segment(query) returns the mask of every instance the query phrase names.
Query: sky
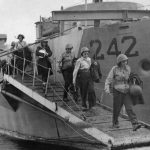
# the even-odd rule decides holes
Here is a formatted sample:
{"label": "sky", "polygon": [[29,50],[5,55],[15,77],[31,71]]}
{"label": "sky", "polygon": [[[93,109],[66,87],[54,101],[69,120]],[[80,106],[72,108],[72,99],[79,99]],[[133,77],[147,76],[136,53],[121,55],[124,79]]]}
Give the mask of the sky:
{"label": "sky", "polygon": [[[51,12],[55,10],[60,10],[61,6],[65,8],[75,5],[82,4],[85,2],[85,0],[0,0],[0,7],[1,5],[0,12],[0,34],[7,34],[7,43],[9,43],[12,41],[16,41],[17,39],[16,40],[17,35],[21,33],[25,35],[25,40],[29,43],[31,43],[35,41],[36,37],[35,22],[39,21],[40,20],[40,16],[45,17],[47,18],[51,16]],[[148,7],[146,8],[150,9],[150,0],[125,0],[127,1],[140,3]],[[111,0],[103,0],[104,2],[107,1],[113,1]],[[126,1],[124,0],[114,0],[117,1]],[[89,2],[93,1],[91,0],[86,0]]]}

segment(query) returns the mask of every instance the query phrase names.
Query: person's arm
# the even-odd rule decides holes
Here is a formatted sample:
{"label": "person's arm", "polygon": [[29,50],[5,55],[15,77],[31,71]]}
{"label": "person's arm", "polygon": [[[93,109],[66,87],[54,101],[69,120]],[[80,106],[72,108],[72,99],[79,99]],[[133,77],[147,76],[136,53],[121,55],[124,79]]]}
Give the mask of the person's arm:
{"label": "person's arm", "polygon": [[61,72],[62,66],[63,54],[60,56],[60,58],[58,61],[57,60],[59,69]]}
{"label": "person's arm", "polygon": [[113,67],[108,74],[108,75],[105,81],[105,89],[104,89],[106,93],[110,93],[110,85],[113,81],[114,75],[114,67]]}
{"label": "person's arm", "polygon": [[52,52],[49,46],[48,45],[46,49],[47,53],[47,56],[50,57],[52,56]]}
{"label": "person's arm", "polygon": [[75,67],[73,73],[73,84],[77,83],[76,82],[76,79],[78,71],[80,67],[80,63],[79,59],[78,59],[75,65]]}

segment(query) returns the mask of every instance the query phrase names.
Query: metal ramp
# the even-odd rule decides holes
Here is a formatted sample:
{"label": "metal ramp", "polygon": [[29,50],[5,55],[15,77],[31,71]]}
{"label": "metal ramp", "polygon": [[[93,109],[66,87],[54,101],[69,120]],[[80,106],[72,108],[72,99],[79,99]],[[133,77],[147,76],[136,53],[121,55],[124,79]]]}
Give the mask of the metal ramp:
{"label": "metal ramp", "polygon": [[146,146],[150,144],[150,130],[147,128],[143,127],[137,131],[132,131],[132,127],[130,122],[126,119],[121,117],[119,119],[120,124],[120,128],[118,129],[114,129],[111,127],[112,119],[112,115],[111,111],[107,109],[108,108],[98,103],[93,111],[89,111],[83,112],[80,107],[80,103],[79,105],[74,102],[70,96],[70,101],[66,103],[62,101],[63,90],[63,86],[59,82],[55,82],[49,78],[49,80],[46,91],[43,91],[41,82],[40,81],[35,79],[33,81],[33,77],[25,75],[22,77],[19,75],[16,76],[4,74],[4,80],[5,80],[38,102],[64,119],[68,122],[72,124],[76,127],[81,129],[81,130],[95,139],[97,142],[105,144],[109,149],[123,149],[141,146]]}

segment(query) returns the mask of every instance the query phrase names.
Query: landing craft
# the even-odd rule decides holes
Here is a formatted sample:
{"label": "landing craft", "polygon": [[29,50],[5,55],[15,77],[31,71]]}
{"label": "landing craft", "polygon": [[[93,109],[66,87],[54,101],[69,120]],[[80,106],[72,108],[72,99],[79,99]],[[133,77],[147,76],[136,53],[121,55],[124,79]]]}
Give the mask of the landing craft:
{"label": "landing craft", "polygon": [[[33,54],[34,54],[38,41],[45,39],[47,40],[53,52],[53,57],[52,61],[53,69],[53,76],[49,76],[49,80],[47,82],[46,90],[43,92],[41,88],[41,79],[37,74],[35,66],[36,66],[36,61],[32,61],[33,71],[29,73],[27,70],[23,70],[21,77],[14,70],[12,74],[9,74],[9,69],[4,75],[5,84],[3,85],[1,93],[0,114],[1,121],[0,124],[1,129],[6,129],[2,133],[8,134],[25,140],[36,140],[42,142],[46,142],[84,149],[100,149],[100,146],[104,146],[108,149],[115,148],[121,149],[137,147],[149,146],[150,140],[150,104],[149,99],[150,95],[149,91],[150,69],[149,49],[150,23],[150,12],[143,9],[142,5],[136,3],[124,2],[104,2],[96,0],[93,3],[71,7],[60,11],[52,11],[52,19],[42,19],[36,23],[37,38],[37,42],[33,44],[32,48]],[[73,46],[73,50],[78,58],[80,55],[80,50],[83,46],[87,46],[90,50],[90,56],[100,62],[103,77],[100,83],[95,83],[95,88],[97,99],[96,111],[91,114],[82,112],[79,105],[75,104],[71,96],[69,104],[62,102],[63,86],[63,82],[62,75],[57,72],[58,68],[58,61],[61,55],[65,50],[65,45],[70,42]],[[112,96],[106,95],[104,91],[104,82],[109,71],[116,62],[116,56],[121,53],[126,54],[129,58],[129,63],[133,71],[139,75],[143,81],[143,93],[145,101],[145,105],[135,106],[135,110],[139,119],[143,126],[148,128],[142,128],[136,132],[132,132],[132,127],[125,114],[123,114],[119,119],[121,125],[120,129],[115,130],[111,128],[112,118],[111,110],[112,106]],[[0,53],[1,57],[5,53]]]}
{"label": "landing craft", "polygon": [[[52,12],[53,16],[53,21],[58,21],[60,22],[59,26],[60,36],[49,41],[54,53],[54,57],[57,61],[61,54],[65,49],[65,45],[72,42],[76,56],[80,56],[80,50],[83,46],[87,46],[91,50],[90,54],[92,58],[98,60],[101,65],[101,69],[103,76],[101,83],[95,85],[95,89],[97,92],[97,98],[101,100],[102,103],[112,108],[112,98],[104,93],[103,92],[104,86],[104,82],[107,75],[112,66],[116,64],[116,56],[121,53],[126,54],[129,58],[129,64],[131,65],[132,71],[138,74],[141,78],[144,84],[143,89],[143,93],[145,101],[145,105],[136,106],[135,108],[137,115],[139,119],[149,124],[150,122],[150,118],[148,114],[150,114],[150,104],[149,99],[150,95],[149,91],[150,85],[150,55],[149,51],[150,47],[149,38],[150,34],[149,30],[150,22],[150,13],[148,10],[144,10],[144,6],[140,4],[128,2],[109,2],[93,1],[93,3],[71,7],[64,10]],[[46,32],[48,36],[48,34],[45,30],[43,34],[44,37]],[[57,64],[54,64],[55,68],[57,68]],[[101,95],[103,95],[103,99],[100,99]],[[80,11],[85,9],[87,11]],[[56,79],[58,76],[56,72],[56,74]]]}

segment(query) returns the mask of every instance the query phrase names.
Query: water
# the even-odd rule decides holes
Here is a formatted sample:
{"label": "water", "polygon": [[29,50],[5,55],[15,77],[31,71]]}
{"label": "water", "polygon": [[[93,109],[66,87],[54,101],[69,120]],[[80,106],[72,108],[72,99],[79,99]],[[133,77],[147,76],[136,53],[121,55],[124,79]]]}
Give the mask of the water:
{"label": "water", "polygon": [[[48,144],[44,144],[36,142],[27,141],[19,140],[14,139],[4,135],[0,135],[0,150],[78,150],[80,149],[72,148],[65,147],[54,145]],[[98,150],[107,150],[103,147],[100,149]]]}
{"label": "water", "polygon": [[27,141],[17,140],[4,135],[0,135],[0,150],[76,150],[78,149],[64,147],[60,146],[53,145],[49,144],[44,144],[36,142]]}

